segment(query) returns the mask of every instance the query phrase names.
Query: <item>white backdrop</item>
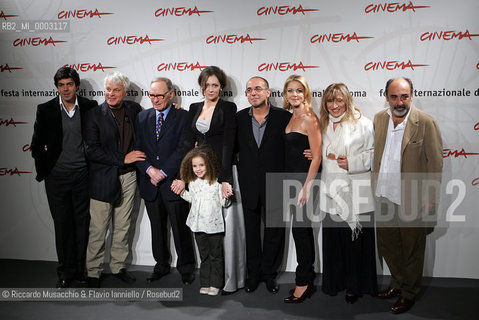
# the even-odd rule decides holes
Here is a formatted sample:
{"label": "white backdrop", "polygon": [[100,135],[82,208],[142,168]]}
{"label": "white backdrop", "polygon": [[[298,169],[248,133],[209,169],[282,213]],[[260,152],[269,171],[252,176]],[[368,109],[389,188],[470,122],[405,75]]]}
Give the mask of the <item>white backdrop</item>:
{"label": "white backdrop", "polygon": [[[221,1],[213,0],[191,1],[83,1],[53,0],[49,1],[1,0],[0,5],[0,138],[0,258],[43,260],[56,260],[52,219],[49,212],[43,184],[37,183],[29,148],[37,104],[47,101],[54,90],[53,75],[60,66],[70,65],[79,71],[82,82],[80,94],[102,102],[103,79],[107,72],[117,70],[128,75],[133,84],[130,98],[147,108],[151,107],[145,91],[153,77],[166,76],[172,79],[178,92],[176,99],[185,109],[202,98],[196,81],[202,66],[218,65],[230,76],[226,99],[235,102],[241,110],[249,105],[243,93],[246,81],[255,74],[268,79],[273,90],[272,104],[282,106],[281,90],[285,79],[294,72],[306,76],[313,91],[313,106],[318,110],[322,92],[331,82],[344,82],[354,94],[356,104],[369,119],[386,104],[382,90],[388,78],[403,76],[411,78],[417,91],[414,101],[419,108],[433,115],[442,130],[444,146],[444,179],[440,214],[466,221],[446,223],[447,228],[439,228],[428,238],[425,274],[429,276],[479,278],[479,219],[477,214],[479,182],[479,80],[479,4],[476,0],[436,1],[419,0],[400,2],[342,0],[332,1]],[[150,265],[154,262],[151,255],[149,222],[142,205],[137,224],[132,263]],[[13,31],[30,21],[30,28],[41,27],[46,24],[34,24],[35,20],[57,20],[49,27],[62,28],[61,22],[70,21],[69,32],[50,31],[46,32]],[[291,242],[285,269],[295,269],[295,254]]]}

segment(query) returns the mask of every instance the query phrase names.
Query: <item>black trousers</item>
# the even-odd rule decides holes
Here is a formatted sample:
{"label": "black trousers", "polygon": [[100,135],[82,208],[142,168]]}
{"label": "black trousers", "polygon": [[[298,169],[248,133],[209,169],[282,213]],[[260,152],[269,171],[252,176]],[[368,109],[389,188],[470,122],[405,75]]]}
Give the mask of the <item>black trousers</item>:
{"label": "black trousers", "polygon": [[[245,225],[246,250],[247,262],[247,276],[249,280],[256,281],[267,280],[276,278],[278,270],[282,262],[284,250],[285,232],[285,228],[281,227],[268,227],[268,223],[267,219],[263,219],[265,226],[263,232],[263,243],[261,240],[261,220],[264,215],[264,205],[258,198],[258,203],[254,209],[243,206],[244,219]],[[280,211],[278,214],[282,214]]]}
{"label": "black trousers", "polygon": [[294,240],[296,252],[297,261],[296,276],[295,282],[297,286],[304,286],[314,281],[315,277],[314,266],[315,258],[315,254],[314,239],[312,227],[295,227],[293,223],[292,233]]}
{"label": "black trousers", "polygon": [[85,167],[84,169],[68,172],[53,172],[45,178],[45,187],[50,210],[54,224],[56,249],[58,258],[57,274],[60,279],[70,280],[77,274],[84,274],[86,270],[85,262],[86,258],[86,250],[88,241],[90,217],[89,212],[88,171]]}
{"label": "black trousers", "polygon": [[186,224],[189,208],[188,204],[185,200],[171,201],[165,201],[159,191],[156,198],[153,202],[145,201],[145,204],[150,221],[151,226],[152,246],[152,251],[156,264],[154,268],[154,272],[165,273],[169,272],[170,268],[171,258],[169,247],[167,221],[169,217],[174,240],[176,252],[178,256],[177,265],[178,271],[182,274],[193,273],[196,265],[195,261],[193,243],[191,233]]}
{"label": "black trousers", "polygon": [[223,245],[224,237],[224,233],[209,234],[202,232],[196,232],[195,237],[199,251],[201,260],[200,271],[200,287],[208,287],[223,288],[224,284],[224,250]]}
{"label": "black trousers", "polygon": [[323,272],[322,291],[329,295],[334,295],[345,289],[347,293],[359,295],[364,294],[377,295],[377,283],[374,222],[372,213],[365,213],[360,215],[364,217],[369,217],[370,222],[361,221],[362,229],[357,238],[353,241],[351,237],[352,231],[346,222],[340,220],[339,216],[332,217],[330,214],[326,214],[323,224],[322,234],[323,258]]}

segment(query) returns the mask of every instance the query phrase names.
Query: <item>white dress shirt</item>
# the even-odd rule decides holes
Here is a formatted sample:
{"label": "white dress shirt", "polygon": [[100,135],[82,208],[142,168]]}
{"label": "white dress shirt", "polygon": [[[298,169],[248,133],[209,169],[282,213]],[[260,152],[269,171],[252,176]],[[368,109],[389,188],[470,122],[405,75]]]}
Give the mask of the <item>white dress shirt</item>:
{"label": "white dress shirt", "polygon": [[398,205],[401,205],[401,156],[402,142],[409,115],[409,111],[408,113],[403,121],[395,127],[392,119],[392,115],[390,109],[386,111],[390,117],[387,132],[387,134],[384,151],[382,157],[378,178],[376,192],[376,197],[383,197]]}
{"label": "white dress shirt", "polygon": [[74,108],[73,108],[69,111],[68,111],[63,102],[61,96],[60,99],[60,107],[65,111],[68,116],[68,117],[72,118],[74,116],[75,112],[79,105],[78,103],[78,99],[76,96],[75,103]]}

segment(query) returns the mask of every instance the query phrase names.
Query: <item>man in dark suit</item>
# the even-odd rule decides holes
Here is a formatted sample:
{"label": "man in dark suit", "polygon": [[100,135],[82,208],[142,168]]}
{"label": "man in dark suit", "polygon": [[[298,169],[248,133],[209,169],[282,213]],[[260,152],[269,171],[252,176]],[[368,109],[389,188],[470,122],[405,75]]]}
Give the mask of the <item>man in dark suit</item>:
{"label": "man in dark suit", "polygon": [[[265,281],[267,289],[273,293],[277,293],[279,289],[275,279],[283,258],[285,229],[280,227],[269,227],[267,218],[265,214],[266,172],[283,172],[285,153],[284,144],[285,128],[290,119],[291,115],[288,111],[272,106],[267,102],[271,92],[267,81],[260,77],[253,77],[247,82],[246,93],[251,106],[238,112],[236,117],[237,133],[237,149],[239,153],[238,173],[241,196],[244,214],[247,258],[247,279],[245,288],[246,292],[251,292],[256,289],[260,281]],[[261,232],[260,228],[262,215],[265,223],[263,242],[261,247]]]}
{"label": "man in dark suit", "polygon": [[135,277],[127,271],[125,261],[129,252],[130,243],[128,242],[131,217],[136,200],[137,186],[134,162],[144,160],[144,152],[133,150],[135,135],[135,123],[137,114],[141,111],[141,106],[133,101],[123,101],[129,88],[130,82],[127,77],[119,72],[108,74],[105,80],[105,102],[87,114],[85,146],[88,159],[90,163],[89,171],[90,177],[90,214],[91,218],[87,254],[88,286],[93,287],[99,287],[105,248],[105,237],[111,220],[112,222],[112,241],[110,253],[110,268],[114,276],[125,282],[130,283],[135,282]]}
{"label": "man in dark suit", "polygon": [[54,80],[59,96],[45,103],[38,105],[31,147],[37,173],[36,179],[40,181],[45,180],[45,188],[50,209],[54,224],[56,248],[58,259],[57,273],[58,277],[57,288],[63,288],[68,287],[73,279],[82,282],[86,282],[85,260],[88,237],[89,214],[88,176],[86,159],[83,144],[83,134],[82,125],[86,111],[97,106],[97,102],[76,95],[80,82],[79,74],[74,70],[68,67],[62,67],[55,73]]}
{"label": "man in dark suit", "polygon": [[167,218],[170,219],[178,259],[176,267],[182,276],[183,283],[187,285],[194,281],[195,258],[191,234],[186,225],[186,220],[188,213],[188,204],[177,195],[171,191],[171,184],[178,174],[183,156],[184,134],[187,122],[187,111],[175,108],[171,102],[174,94],[171,81],[167,78],[156,78],[151,83],[149,94],[153,107],[143,111],[137,117],[138,137],[135,147],[146,154],[146,160],[135,163],[139,169],[140,183],[140,194],[144,201],[151,224],[152,244],[152,249],[156,264],[152,273],[147,277],[147,283],[157,280],[170,272],[170,254],[168,243]]}

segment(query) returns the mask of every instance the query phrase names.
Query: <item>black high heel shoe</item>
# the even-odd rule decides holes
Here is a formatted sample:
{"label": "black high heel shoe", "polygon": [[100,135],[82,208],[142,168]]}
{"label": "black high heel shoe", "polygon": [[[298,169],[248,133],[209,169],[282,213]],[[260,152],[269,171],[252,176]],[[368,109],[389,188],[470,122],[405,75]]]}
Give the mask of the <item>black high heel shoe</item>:
{"label": "black high heel shoe", "polygon": [[353,304],[358,300],[359,296],[355,294],[347,293],[345,295],[345,299],[346,303],[351,304]]}
{"label": "black high heel shoe", "polygon": [[307,298],[311,298],[312,294],[316,291],[316,288],[313,283],[309,283],[306,289],[300,297],[296,297],[294,294],[294,291],[295,289],[290,290],[289,293],[292,294],[288,297],[284,298],[284,302],[287,303],[301,303]]}

